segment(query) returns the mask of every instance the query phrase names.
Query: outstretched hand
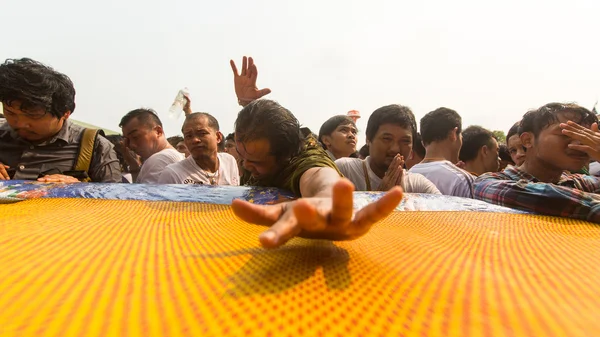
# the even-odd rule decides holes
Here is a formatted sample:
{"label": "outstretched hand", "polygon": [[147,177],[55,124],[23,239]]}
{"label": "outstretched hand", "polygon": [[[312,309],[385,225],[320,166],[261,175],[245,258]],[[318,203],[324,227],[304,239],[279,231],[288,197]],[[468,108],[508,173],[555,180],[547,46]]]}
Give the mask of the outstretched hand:
{"label": "outstretched hand", "polygon": [[244,106],[255,100],[260,98],[272,92],[270,89],[266,88],[259,90],[256,84],[258,73],[256,65],[254,63],[253,58],[244,56],[242,62],[241,74],[238,70],[234,61],[230,59],[230,63],[234,76],[234,84],[235,90],[239,103]]}
{"label": "outstretched hand", "polygon": [[561,123],[560,126],[563,134],[575,140],[580,142],[580,144],[568,144],[569,149],[580,151],[588,154],[592,160],[600,161],[600,131],[597,123],[593,123],[589,129],[572,121],[568,121],[567,123]]}
{"label": "outstretched hand", "polygon": [[276,205],[257,205],[241,200],[234,200],[232,206],[234,213],[243,220],[252,223],[271,227],[258,237],[264,248],[275,248],[284,244],[293,237],[298,236],[306,238],[334,240],[353,240],[367,233],[374,224],[389,215],[402,200],[403,194],[401,187],[394,187],[377,201],[370,204],[357,212],[353,209],[353,196],[354,186],[348,179],[342,179],[333,186],[332,197],[324,197],[304,198],[289,202]]}

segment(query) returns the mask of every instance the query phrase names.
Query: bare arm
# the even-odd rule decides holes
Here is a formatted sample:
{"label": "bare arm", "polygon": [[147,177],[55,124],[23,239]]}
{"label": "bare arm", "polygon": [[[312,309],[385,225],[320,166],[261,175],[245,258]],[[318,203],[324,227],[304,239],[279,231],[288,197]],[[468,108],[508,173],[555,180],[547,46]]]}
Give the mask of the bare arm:
{"label": "bare arm", "polygon": [[316,167],[308,170],[300,177],[300,191],[303,198],[310,197],[332,197],[332,188],[335,183],[341,179],[340,175],[333,169],[329,167]]}

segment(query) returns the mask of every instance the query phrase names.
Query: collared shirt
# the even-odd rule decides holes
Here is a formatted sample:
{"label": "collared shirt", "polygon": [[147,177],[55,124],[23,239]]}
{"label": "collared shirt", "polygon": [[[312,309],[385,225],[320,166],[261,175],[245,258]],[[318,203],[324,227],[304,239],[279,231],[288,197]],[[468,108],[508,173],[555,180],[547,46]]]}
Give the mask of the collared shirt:
{"label": "collared shirt", "polygon": [[[64,123],[62,128],[52,139],[40,144],[34,144],[20,137],[8,124],[5,120],[0,120],[0,163],[10,166],[14,171],[13,180],[34,180],[41,176],[49,174],[60,174],[64,172],[73,170],[77,160],[80,141],[85,128],[75,124],[68,120]],[[89,174],[92,182],[121,182],[120,166],[112,144],[105,138],[99,135],[96,139]]]}
{"label": "collared shirt", "polygon": [[474,185],[475,198],[491,203],[513,208],[535,212],[541,214],[583,219],[600,224],[600,194],[600,179],[592,176],[564,172],[556,184],[540,182],[537,178],[513,166],[509,166],[502,172],[484,174],[476,179]]}

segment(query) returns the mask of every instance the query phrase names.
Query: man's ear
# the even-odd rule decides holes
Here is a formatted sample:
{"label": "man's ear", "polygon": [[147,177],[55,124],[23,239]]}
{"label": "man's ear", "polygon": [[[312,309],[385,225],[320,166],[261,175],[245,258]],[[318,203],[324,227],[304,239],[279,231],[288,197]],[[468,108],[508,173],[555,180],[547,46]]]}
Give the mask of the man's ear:
{"label": "man's ear", "polygon": [[454,128],[448,132],[447,138],[448,138],[453,142],[455,142],[458,138],[458,128],[456,127]]}
{"label": "man's ear", "polygon": [[534,143],[534,135],[530,132],[525,132],[520,135],[520,138],[523,146],[527,149],[529,149],[533,147]]}
{"label": "man's ear", "polygon": [[483,145],[480,149],[481,154],[485,157],[486,156],[487,156],[489,152],[489,147],[488,149],[487,145]]}
{"label": "man's ear", "polygon": [[224,137],[221,131],[217,131],[216,134],[217,140],[217,144],[220,144],[223,140]]}
{"label": "man's ear", "polygon": [[62,118],[62,119],[66,121],[70,116],[72,112],[70,111],[66,111],[68,112],[65,112]]}
{"label": "man's ear", "polygon": [[371,146],[371,142],[368,138],[368,137],[365,138],[366,142],[366,144],[369,148]]}
{"label": "man's ear", "polygon": [[152,128],[154,132],[155,130],[159,136],[162,135],[164,135],[164,131],[162,127],[159,125],[157,125]]}

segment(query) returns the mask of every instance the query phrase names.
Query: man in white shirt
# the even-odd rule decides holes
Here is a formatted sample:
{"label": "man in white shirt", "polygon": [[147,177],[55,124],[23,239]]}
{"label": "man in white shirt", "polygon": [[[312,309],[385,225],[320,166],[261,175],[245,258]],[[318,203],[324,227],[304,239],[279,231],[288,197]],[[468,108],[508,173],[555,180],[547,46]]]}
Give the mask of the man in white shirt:
{"label": "man in white shirt", "polygon": [[224,137],[220,131],[218,121],[211,115],[207,113],[193,113],[186,116],[182,129],[185,144],[191,154],[184,160],[167,166],[160,176],[159,183],[164,184],[192,184],[215,185],[239,185],[239,173],[237,163],[234,157],[227,153],[222,152],[218,152],[218,144],[224,141]]}
{"label": "man in white shirt", "polygon": [[442,194],[469,198],[473,198],[473,185],[474,177],[467,172],[457,167],[454,163],[458,163],[460,150],[462,145],[462,121],[460,116],[456,111],[446,108],[439,108],[424,116],[420,122],[420,128],[423,145],[425,146],[426,154],[422,162],[412,167],[409,172],[422,174],[428,179],[433,182]]}
{"label": "man in white shirt", "polygon": [[138,172],[132,171],[135,176],[135,183],[157,183],[162,172],[168,165],[178,162],[184,159],[184,155],[171,146],[167,140],[163,129],[162,124],[155,111],[151,109],[136,109],[126,114],[122,119],[119,125],[122,129],[125,142],[125,146],[134,151],[142,159],[142,165]]}
{"label": "man in white shirt", "polygon": [[464,164],[463,169],[475,176],[490,172],[498,172],[500,164],[499,151],[499,146],[495,136],[491,131],[479,126],[471,126],[462,131],[463,139],[463,143],[460,151],[459,158]]}
{"label": "man in white shirt", "polygon": [[366,142],[369,147],[370,155],[364,160],[356,158],[341,158],[335,161],[339,169],[346,178],[353,182],[357,191],[386,191],[395,186],[401,186],[405,192],[414,193],[420,193],[441,194],[434,184],[421,175],[407,172],[404,168],[404,158],[410,158],[412,150],[414,137],[416,133],[416,122],[412,111],[407,107],[399,105],[388,105],[375,110],[369,118],[366,131]]}

